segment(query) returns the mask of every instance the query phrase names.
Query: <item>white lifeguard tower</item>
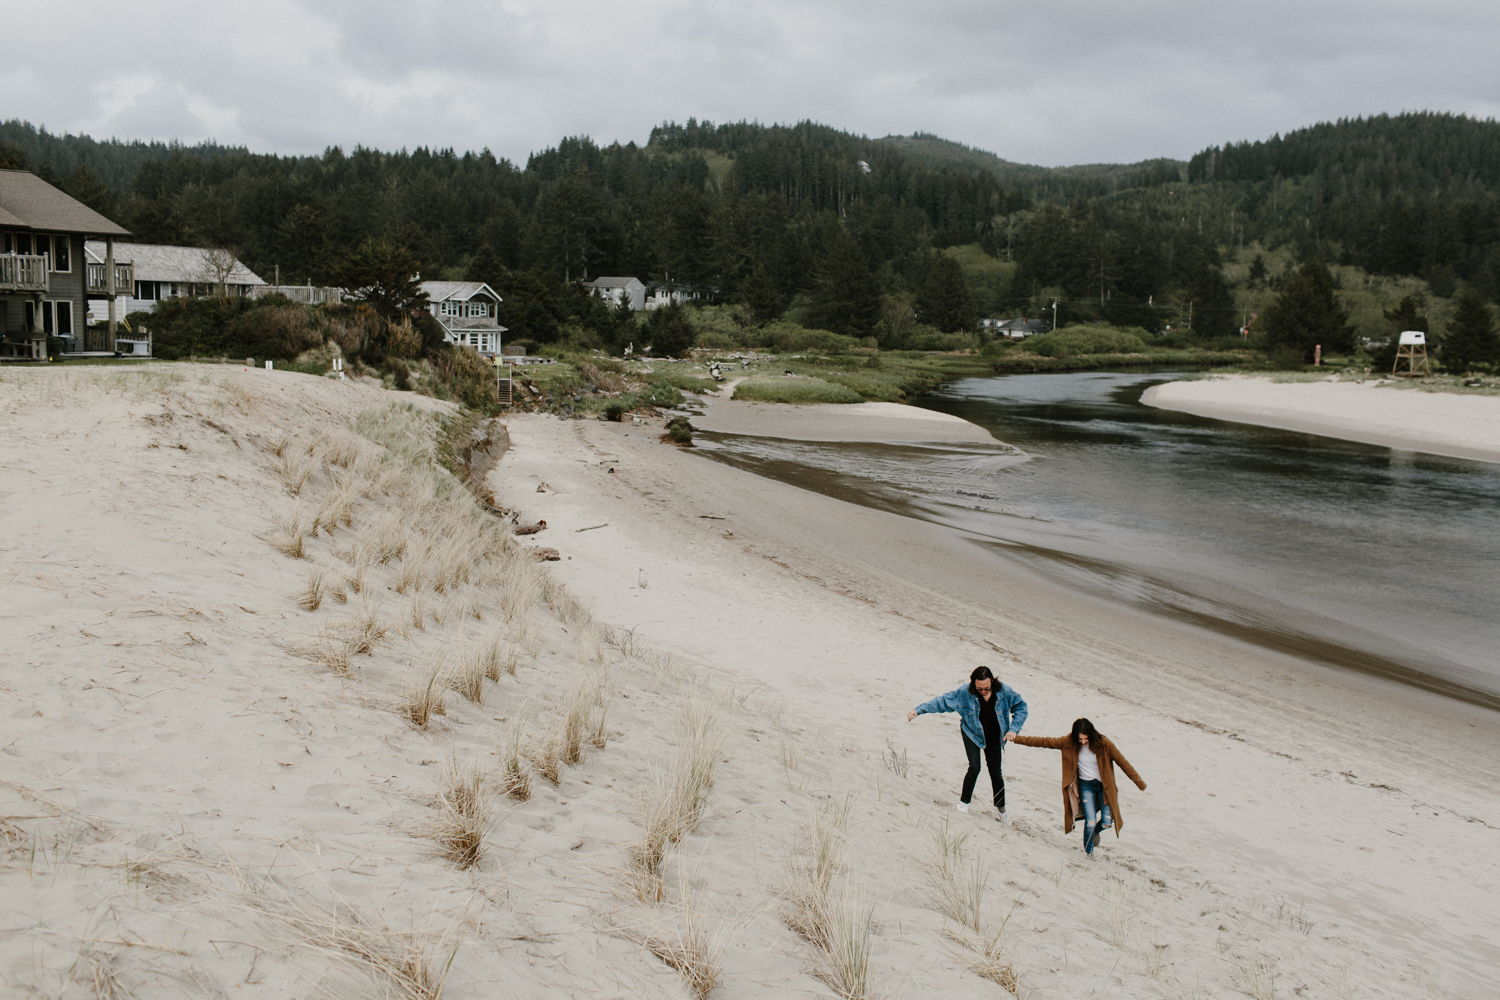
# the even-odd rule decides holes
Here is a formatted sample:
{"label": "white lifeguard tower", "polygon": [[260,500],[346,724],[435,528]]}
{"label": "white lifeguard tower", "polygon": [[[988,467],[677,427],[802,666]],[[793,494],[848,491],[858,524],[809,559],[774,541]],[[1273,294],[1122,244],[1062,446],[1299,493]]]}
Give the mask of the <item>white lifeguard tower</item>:
{"label": "white lifeguard tower", "polygon": [[1426,344],[1426,333],[1419,331],[1404,331],[1399,334],[1397,351],[1392,371],[1393,376],[1402,376],[1411,377],[1431,374]]}

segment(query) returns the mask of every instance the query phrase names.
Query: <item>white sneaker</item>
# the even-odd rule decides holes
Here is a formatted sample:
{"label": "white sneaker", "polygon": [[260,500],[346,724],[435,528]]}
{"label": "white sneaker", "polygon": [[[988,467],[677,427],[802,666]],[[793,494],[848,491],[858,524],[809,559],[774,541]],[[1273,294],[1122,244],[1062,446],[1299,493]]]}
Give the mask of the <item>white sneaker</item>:
{"label": "white sneaker", "polygon": [[955,808],[960,812],[967,812],[969,809],[969,804],[961,801],[955,804]]}
{"label": "white sneaker", "polygon": [[998,821],[1003,824],[1008,823],[1008,817],[1006,811],[1000,810],[998,814]]}

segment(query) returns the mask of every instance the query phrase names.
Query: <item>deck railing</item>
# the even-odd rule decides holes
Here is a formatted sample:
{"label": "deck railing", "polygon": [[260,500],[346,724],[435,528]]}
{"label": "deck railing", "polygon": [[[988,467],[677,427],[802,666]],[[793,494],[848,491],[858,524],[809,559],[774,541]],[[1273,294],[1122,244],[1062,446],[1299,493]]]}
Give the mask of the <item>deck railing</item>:
{"label": "deck railing", "polygon": [[248,294],[255,299],[267,295],[282,295],[294,302],[310,305],[342,302],[345,294],[343,288],[304,285],[298,286],[274,285],[263,285],[250,288]]}
{"label": "deck railing", "polygon": [[48,288],[49,268],[49,257],[41,255],[0,254],[0,291],[21,292],[46,292]]}
{"label": "deck railing", "polygon": [[[106,264],[89,262],[86,269],[86,293],[92,295],[103,295],[108,293]],[[115,290],[117,296],[129,297],[134,295],[134,280],[133,261],[124,263],[116,261],[115,266],[116,271]]]}

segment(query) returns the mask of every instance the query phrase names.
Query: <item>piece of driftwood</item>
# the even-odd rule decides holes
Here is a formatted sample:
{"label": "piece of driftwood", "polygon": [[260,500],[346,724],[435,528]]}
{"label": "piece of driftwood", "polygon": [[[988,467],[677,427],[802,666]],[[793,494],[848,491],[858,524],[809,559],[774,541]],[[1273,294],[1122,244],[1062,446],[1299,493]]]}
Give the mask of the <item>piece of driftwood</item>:
{"label": "piece of driftwood", "polygon": [[533,524],[518,526],[512,530],[517,535],[532,535],[547,529],[547,524],[545,520],[540,520]]}
{"label": "piece of driftwood", "polygon": [[608,522],[576,529],[574,533],[578,533],[608,526]]}
{"label": "piece of driftwood", "polygon": [[533,550],[534,558],[538,561],[559,561],[561,557],[557,549],[549,547],[538,547]]}

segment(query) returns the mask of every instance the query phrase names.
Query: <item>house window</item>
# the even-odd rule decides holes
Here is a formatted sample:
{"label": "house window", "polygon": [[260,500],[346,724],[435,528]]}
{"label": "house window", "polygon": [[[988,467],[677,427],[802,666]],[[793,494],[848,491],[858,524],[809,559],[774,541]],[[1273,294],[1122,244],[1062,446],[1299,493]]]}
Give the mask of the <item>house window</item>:
{"label": "house window", "polygon": [[14,252],[23,255],[29,255],[32,251],[32,239],[30,233],[15,233],[14,238],[15,248]]}
{"label": "house window", "polygon": [[11,232],[7,231],[0,234],[0,253],[4,253],[8,254],[13,252],[14,237]]}
{"label": "house window", "polygon": [[72,301],[58,301],[53,303],[56,313],[54,327],[56,335],[60,337],[71,337],[73,333],[72,316]]}
{"label": "house window", "polygon": [[66,235],[57,235],[52,238],[53,250],[52,269],[61,272],[67,272],[71,271],[70,250],[70,238]]}
{"label": "house window", "polygon": [[140,300],[153,301],[158,298],[158,282],[150,281],[137,281],[135,284],[135,298]]}
{"label": "house window", "polygon": [[33,238],[34,240],[34,253],[39,256],[51,258],[51,237],[46,234],[35,234]]}

